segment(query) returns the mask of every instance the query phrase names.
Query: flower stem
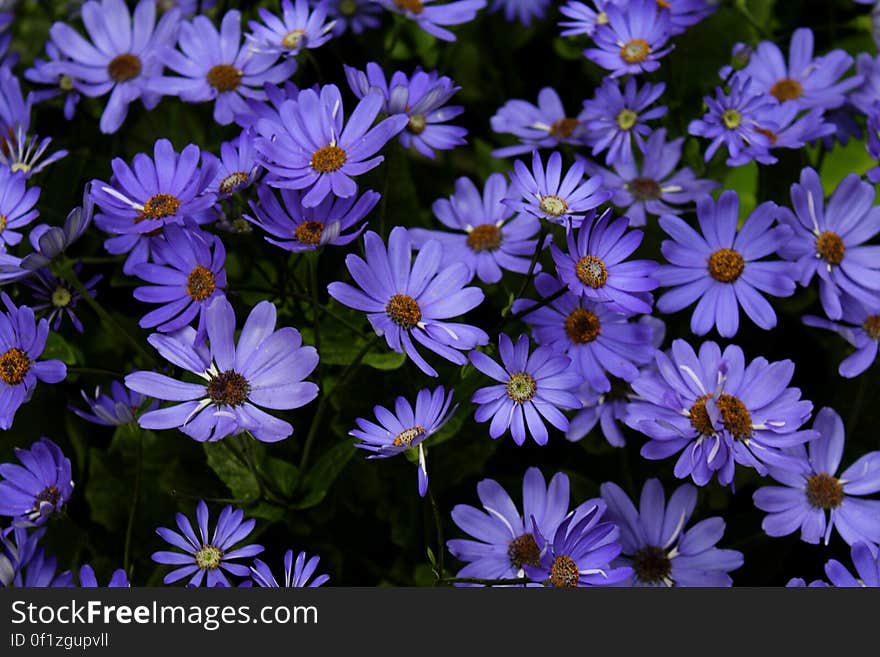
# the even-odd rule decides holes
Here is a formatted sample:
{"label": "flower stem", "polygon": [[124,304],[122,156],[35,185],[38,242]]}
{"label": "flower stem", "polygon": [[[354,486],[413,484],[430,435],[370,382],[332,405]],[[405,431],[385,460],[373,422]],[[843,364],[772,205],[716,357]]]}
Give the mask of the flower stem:
{"label": "flower stem", "polygon": [[138,429],[136,423],[132,422],[128,426],[129,433],[136,434],[137,446],[137,454],[135,478],[131,504],[125,538],[123,562],[123,568],[130,578],[131,574],[129,570],[131,562],[131,549],[136,512],[139,502],[141,483],[143,468],[143,435]]}
{"label": "flower stem", "polygon": [[429,486],[427,493],[431,506],[434,519],[437,541],[437,554],[438,578],[442,579],[444,574],[444,560],[445,546],[443,538],[442,523],[440,515],[439,508],[432,491]]}
{"label": "flower stem", "polygon": [[536,245],[536,249],[534,253],[526,276],[521,285],[519,290],[514,298],[514,300],[522,297],[531,282],[547,236],[548,230],[546,222],[542,221],[541,226]]}

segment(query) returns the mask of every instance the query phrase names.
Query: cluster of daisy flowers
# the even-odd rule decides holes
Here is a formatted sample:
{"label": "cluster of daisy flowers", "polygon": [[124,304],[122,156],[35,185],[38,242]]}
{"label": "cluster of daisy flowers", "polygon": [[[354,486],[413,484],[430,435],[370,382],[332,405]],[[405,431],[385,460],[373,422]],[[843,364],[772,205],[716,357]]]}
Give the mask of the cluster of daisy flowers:
{"label": "cluster of daisy flowers", "polygon": [[[865,124],[869,154],[880,159],[880,61],[834,49],[818,56],[808,27],[791,34],[788,60],[774,41],[737,45],[702,118],[693,118],[681,136],[664,124],[666,83],[643,78],[658,71],[678,36],[715,12],[718,3],[639,0],[572,1],[560,7],[562,38],[590,41],[582,54],[606,74],[574,115],[551,86],[537,90],[537,103],[511,98],[489,122],[502,143],[493,152],[499,172],[458,176],[450,195],[435,194],[432,225],[385,225],[387,191],[368,189],[391,149],[446,164],[445,152],[468,147],[471,134],[457,121],[468,109],[452,100],[462,87],[439,70],[393,70],[375,61],[337,67],[341,86],[307,77],[313,50],[344,35],[408,21],[442,42],[484,9],[527,25],[548,19],[548,2],[391,0],[282,0],[278,12],[260,7],[249,21],[237,9],[210,13],[210,3],[86,0],[78,17],[51,25],[43,57],[21,66],[0,37],[0,284],[7,285],[0,310],[0,430],[12,430],[18,410],[41,388],[68,378],[66,362],[43,356],[52,333],[83,330],[92,315],[136,350],[138,365],[70,411],[96,425],[181,434],[199,443],[299,440],[290,411],[316,406],[305,440],[302,465],[321,426],[327,397],[373,349],[393,351],[411,366],[410,390],[392,400],[374,398],[372,416],[351,418],[349,435],[369,460],[405,456],[416,468],[417,491],[435,509],[427,456],[453,424],[518,446],[582,440],[596,430],[618,450],[636,436],[646,461],[670,461],[676,488],[651,477],[637,490],[606,480],[593,498],[573,503],[568,473],[525,469],[520,507],[496,479],[483,478],[476,487],[482,509],[458,503],[450,517],[463,535],[438,546],[464,564],[453,578],[440,565],[436,578],[460,585],[585,586],[729,586],[748,555],[720,547],[725,519],[697,514],[701,488],[714,482],[730,489],[744,470],[762,482],[752,496],[766,534],[828,545],[834,534],[851,547],[858,580],[834,559],[825,570],[833,585],[876,585],[880,519],[880,450],[844,461],[846,430],[838,412],[803,398],[793,360],[768,361],[758,345],[732,343],[748,329],[781,332],[773,300],[816,292],[823,316],[804,315],[803,324],[836,332],[853,347],[838,368],[842,378],[862,377],[876,358],[880,333],[880,207],[875,206],[877,172],[848,174],[828,195],[817,167],[803,166],[785,205],[768,200],[745,212],[740,194],[682,164],[685,140],[701,137],[707,163],[724,147],[727,167],[776,164],[780,149],[825,148]],[[45,169],[67,154],[31,131],[33,108],[55,102],[69,121],[82,104],[101,103],[100,132],[121,132],[135,100],[149,113],[162,103],[210,103],[217,129],[230,137],[215,151],[161,137],[131,157],[115,157],[60,225],[40,224]],[[92,566],[65,571],[40,543],[51,521],[77,492],[71,459],[46,436],[0,467],[0,586],[98,586]],[[168,585],[320,587],[319,557],[288,550],[273,570],[251,538],[258,520],[227,504],[213,523],[207,502],[197,501],[194,525],[183,512],[155,534],[168,545],[150,555]],[[226,261],[232,237],[243,233],[266,258],[309,263],[313,328],[276,297],[247,306]],[[97,236],[139,305],[141,336],[124,333],[100,303],[107,276],[73,254],[84,234]],[[333,308],[361,318],[373,339],[327,390],[318,328]],[[345,267],[318,288],[318,258],[327,247],[343,250]],[[476,324],[505,280],[516,282],[500,318]],[[692,336],[668,335],[664,318],[686,311]],[[127,587],[131,571],[118,569],[107,585]],[[649,253],[649,233],[660,247]]]}

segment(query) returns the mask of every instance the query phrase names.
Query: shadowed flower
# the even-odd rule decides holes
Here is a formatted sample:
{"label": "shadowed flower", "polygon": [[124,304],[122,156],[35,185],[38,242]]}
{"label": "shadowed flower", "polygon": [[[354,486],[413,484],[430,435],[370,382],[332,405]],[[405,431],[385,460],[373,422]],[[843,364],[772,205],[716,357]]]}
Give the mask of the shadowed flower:
{"label": "shadowed flower", "polygon": [[426,32],[439,39],[446,41],[456,41],[455,35],[443,26],[456,25],[468,22],[474,19],[477,12],[486,7],[486,0],[455,0],[451,2],[439,3],[435,0],[373,0],[388,10],[402,15],[409,19],[414,21]]}
{"label": "shadowed flower", "polygon": [[[216,159],[216,174],[207,191],[215,194],[221,199],[230,197],[247,188],[257,179],[263,170],[257,161],[253,140],[255,135],[249,131],[243,131],[238,137],[231,141],[221,144],[221,157]],[[212,154],[204,153],[205,160],[215,158]]]}
{"label": "shadowed flower", "polygon": [[659,10],[656,0],[632,0],[624,7],[611,2],[603,5],[607,20],[596,28],[592,36],[597,48],[587,48],[583,54],[590,60],[605,69],[611,71],[611,78],[656,71],[660,67],[659,59],[670,52],[674,46],[665,47],[670,35],[670,13]]}
{"label": "shadowed flower", "polygon": [[250,570],[251,578],[258,587],[284,588],[319,587],[329,580],[329,575],[322,574],[309,581],[317,568],[321,557],[313,556],[306,561],[306,552],[300,552],[294,563],[292,550],[288,550],[284,556],[284,576],[282,582],[278,582],[267,564],[259,559],[254,559],[254,564]]}
{"label": "shadowed flower", "polygon": [[[93,569],[90,565],[86,564],[79,569],[79,587],[84,588],[100,588],[96,575]],[[112,573],[111,578],[106,586],[108,588],[127,588],[131,586],[128,580],[128,577],[124,569],[119,568]]]}
{"label": "shadowed flower", "polygon": [[127,390],[119,381],[112,381],[110,388],[110,395],[103,394],[100,387],[96,387],[93,396],[89,396],[83,389],[81,395],[88,406],[91,412],[85,411],[71,405],[67,407],[81,418],[92,423],[105,426],[121,426],[135,421],[136,417],[142,412],[158,409],[159,401],[152,401],[146,405],[147,397],[136,392]]}
{"label": "shadowed flower", "polygon": [[15,448],[15,453],[21,464],[4,463],[0,466],[0,516],[13,517],[13,525],[22,526],[38,525],[44,523],[49,516],[59,512],[72,494],[74,486],[71,473],[71,462],[54,442],[44,437],[33,444],[30,449]]}
{"label": "shadowed flower", "polygon": [[[82,300],[82,295],[65,281],[57,278],[46,267],[35,271],[33,278],[22,280],[23,284],[31,289],[33,298],[37,303],[31,307],[35,312],[48,311],[46,318],[53,331],[59,331],[65,314],[77,331],[82,334],[85,329],[75,312],[76,305]],[[103,278],[103,274],[98,274],[83,282],[83,286],[90,297],[94,298],[96,294],[95,287],[99,281]],[[78,275],[82,268],[82,263],[76,263],[73,267],[74,274]]]}
{"label": "shadowed flower", "polygon": [[497,133],[515,135],[522,143],[497,149],[492,152],[493,157],[505,157],[529,152],[542,148],[555,148],[560,144],[583,145],[585,136],[585,128],[582,116],[573,117],[568,115],[557,92],[552,87],[544,87],[539,91],[536,105],[520,99],[508,100],[490,119],[492,130]]}
{"label": "shadowed flower", "polygon": [[329,40],[332,36],[333,21],[325,23],[327,16],[326,4],[317,3],[311,12],[308,0],[282,0],[280,17],[261,6],[258,11],[262,24],[256,21],[248,21],[252,32],[246,36],[254,52],[278,54],[289,57],[295,57],[301,50],[318,48]]}
{"label": "shadowed flower", "polygon": [[382,7],[372,0],[312,0],[312,5],[316,6],[322,3],[326,5],[328,17],[333,20],[332,34],[338,37],[349,30],[355,34],[359,34],[368,29],[374,29],[380,25],[379,15],[382,14]]}
{"label": "shadowed flower", "polygon": [[853,378],[865,372],[875,361],[880,343],[880,294],[872,306],[866,306],[853,298],[845,295],[842,300],[842,316],[840,322],[833,322],[826,319],[810,315],[802,317],[805,325],[835,331],[857,350],[842,361],[838,369],[839,374],[846,378]]}
{"label": "shadowed flower", "polygon": [[74,587],[73,576],[71,571],[57,572],[57,557],[47,556],[45,550],[39,543],[46,531],[46,527],[31,531],[23,527],[15,527],[0,531],[0,587],[42,588],[47,587]]}

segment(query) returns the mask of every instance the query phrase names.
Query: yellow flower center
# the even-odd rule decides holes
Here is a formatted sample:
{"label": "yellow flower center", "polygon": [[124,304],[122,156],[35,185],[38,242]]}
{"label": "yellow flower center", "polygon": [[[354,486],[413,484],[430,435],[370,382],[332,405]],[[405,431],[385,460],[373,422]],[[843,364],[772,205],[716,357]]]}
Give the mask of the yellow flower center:
{"label": "yellow flower center", "polygon": [[708,260],[708,270],[712,278],[719,282],[728,283],[732,283],[738,279],[744,270],[745,262],[743,257],[736,250],[729,248],[722,248],[711,254]]}
{"label": "yellow flower center", "polygon": [[298,225],[294,233],[294,237],[299,243],[310,245],[315,245],[319,244],[325,227],[323,223],[316,221],[306,221]]}
{"label": "yellow flower center", "polygon": [[212,67],[208,72],[206,78],[209,84],[220,92],[226,92],[234,90],[240,85],[243,76],[243,72],[228,64],[220,64]]}
{"label": "yellow flower center", "polygon": [[17,347],[13,347],[4,352],[0,357],[0,379],[8,385],[13,386],[22,383],[31,367],[31,363],[30,359],[24,351]]}
{"label": "yellow flower center", "polygon": [[770,94],[777,98],[781,102],[799,99],[803,94],[803,86],[799,81],[789,78],[784,78],[774,83],[770,90]]}
{"label": "yellow flower center", "polygon": [[339,147],[334,145],[329,145],[319,149],[313,153],[310,164],[313,169],[321,173],[327,173],[335,171],[341,168],[347,160],[347,155],[346,151]]}
{"label": "yellow flower center", "polygon": [[406,330],[411,329],[417,325],[421,319],[421,311],[417,301],[408,295],[400,294],[394,294],[389,300],[386,306],[386,312],[391,320],[400,327]]}
{"label": "yellow flower center", "polygon": [[587,285],[594,289],[598,289],[607,283],[608,273],[603,261],[597,257],[593,256],[584,256],[579,259],[575,266],[575,272],[578,279],[585,285]]}
{"label": "yellow flower center", "polygon": [[196,301],[202,301],[210,297],[216,288],[215,276],[211,271],[202,265],[197,265],[190,273],[187,280],[186,291],[191,298]]}
{"label": "yellow flower center", "polygon": [[583,308],[575,308],[566,318],[564,324],[565,331],[568,337],[576,344],[586,344],[595,340],[600,333],[600,322],[595,313]]}
{"label": "yellow flower center", "polygon": [[643,39],[637,38],[629,41],[620,48],[620,57],[628,64],[635,64],[640,63],[646,60],[651,52],[650,44]]}

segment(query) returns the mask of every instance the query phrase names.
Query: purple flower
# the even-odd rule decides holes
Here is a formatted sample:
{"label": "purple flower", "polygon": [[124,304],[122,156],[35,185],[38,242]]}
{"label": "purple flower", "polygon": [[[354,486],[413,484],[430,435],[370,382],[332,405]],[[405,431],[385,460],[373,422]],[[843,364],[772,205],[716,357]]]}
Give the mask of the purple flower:
{"label": "purple flower", "polygon": [[289,0],[282,0],[281,5],[282,12],[280,17],[261,7],[257,9],[263,24],[256,21],[248,21],[252,32],[246,36],[254,52],[294,57],[304,48],[312,49],[320,47],[332,37],[333,21],[326,23],[327,15],[326,4],[318,3],[311,12],[308,0],[296,0],[295,4]]}
{"label": "purple flower", "polygon": [[66,120],[72,120],[77,105],[81,97],[80,93],[74,88],[73,81],[69,74],[63,72],[65,63],[70,61],[50,39],[45,45],[47,59],[34,58],[33,66],[24,72],[24,77],[30,81],[51,86],[47,89],[41,89],[33,92],[31,97],[34,103],[39,103],[63,95],[64,99],[63,113]]}
{"label": "purple flower", "polygon": [[49,330],[48,322],[45,318],[35,322],[34,311],[26,306],[16,307],[5,292],[0,294],[7,311],[0,313],[0,429],[7,430],[12,427],[15,415],[20,406],[30,400],[38,380],[52,385],[61,381],[67,376],[66,364],[59,360],[36,361],[45,348]]}
{"label": "purple flower", "polygon": [[873,363],[877,355],[880,338],[880,296],[871,306],[866,306],[853,298],[845,295],[842,300],[842,322],[834,322],[811,315],[804,316],[803,321],[806,325],[835,331],[855,348],[855,352],[850,355],[841,362],[838,371],[842,377],[853,378],[865,372]]}
{"label": "purple flower", "polygon": [[560,409],[576,409],[581,405],[571,391],[579,384],[579,375],[570,368],[571,359],[547,346],[538,347],[530,356],[528,334],[520,335],[515,345],[507,335],[502,333],[499,337],[499,352],[503,367],[487,355],[476,350],[469,353],[470,361],[479,371],[495,380],[498,384],[478,389],[470,400],[478,406],[473,419],[478,422],[484,422],[492,417],[489,432],[491,439],[497,439],[509,429],[515,443],[521,446],[528,436],[525,427],[538,445],[547,445],[548,433],[544,420],[563,432],[569,428],[569,421]]}
{"label": "purple flower", "polygon": [[205,579],[208,587],[230,585],[226,573],[239,577],[247,577],[250,573],[248,566],[233,561],[254,556],[265,550],[262,546],[253,544],[235,547],[247,538],[254,529],[255,523],[253,519],[243,520],[244,512],[227,505],[221,512],[214,530],[213,535],[209,534],[209,512],[204,500],[199,500],[196,512],[199,535],[197,536],[189,519],[181,513],[176,513],[176,520],[180,533],[164,527],[156,528],[157,534],[168,543],[182,551],[157,551],[151,555],[154,562],[177,567],[164,577],[163,584],[170,584],[192,575],[187,586],[199,587]]}
{"label": "purple flower", "polygon": [[587,383],[582,384],[575,393],[582,405],[570,421],[569,428],[566,432],[566,439],[572,442],[580,441],[590,433],[598,424],[605,440],[613,447],[623,447],[626,443],[622,428],[626,415],[627,404],[632,395],[631,388],[621,380],[613,378],[610,393],[601,393],[596,391]]}
{"label": "purple flower", "polygon": [[32,222],[39,216],[39,212],[35,207],[41,192],[39,187],[27,187],[25,173],[0,166],[0,249],[5,250],[4,245],[16,245],[22,240],[22,234],[15,229],[23,228]]}
{"label": "purple flower", "polygon": [[381,109],[382,114],[394,115],[403,114],[409,118],[405,128],[397,138],[404,148],[414,147],[418,152],[432,159],[435,157],[434,150],[449,150],[466,143],[464,138],[467,133],[465,128],[443,124],[461,114],[465,109],[460,106],[444,106],[460,88],[447,76],[440,77],[437,72],[424,72],[418,67],[410,77],[400,71],[396,71],[387,82],[384,73],[377,63],[369,62],[365,72],[346,66],[345,74],[353,93],[361,99],[375,89],[383,94],[385,101]]}
{"label": "purple flower", "polygon": [[739,568],[743,563],[743,555],[740,551],[715,548],[725,529],[725,521],[719,517],[708,518],[685,530],[697,503],[697,489],[688,483],[679,486],[666,502],[663,486],[658,479],[648,479],[643,486],[638,510],[619,485],[609,482],[601,484],[601,496],[608,506],[606,519],[613,521],[619,526],[622,555],[614,564],[632,567],[632,578],[626,583],[631,586],[688,587],[732,587],[729,571]]}
{"label": "purple flower", "polygon": [[250,574],[255,584],[261,587],[268,587],[277,588],[282,586],[287,588],[314,587],[320,587],[329,580],[329,575],[322,574],[309,581],[317,568],[320,558],[316,555],[306,560],[306,552],[300,552],[294,563],[292,550],[287,550],[284,556],[284,573],[283,584],[279,584],[268,565],[260,559],[254,559],[254,564],[250,570]]}
{"label": "purple flower", "polygon": [[530,26],[533,18],[540,19],[544,19],[549,4],[549,0],[493,0],[490,10],[491,14],[503,9],[505,19],[509,22],[517,20],[526,27]]}
{"label": "purple flower", "polygon": [[880,97],[880,55],[873,57],[865,52],[857,54],[856,63],[856,71],[862,82],[856,89],[849,94],[847,100],[865,115],[872,114],[874,105]]}
{"label": "purple flower", "polygon": [[496,172],[487,179],[482,194],[469,178],[463,177],[456,180],[454,194],[448,199],[437,199],[432,206],[433,213],[444,225],[457,232],[449,232],[415,228],[408,230],[414,246],[420,249],[431,240],[440,241],[450,262],[460,262],[467,265],[473,278],[475,274],[482,282],[492,284],[501,280],[503,270],[524,274],[529,270],[531,256],[537,247],[537,239],[531,239],[539,230],[539,221],[530,214],[516,214],[502,202],[508,192],[505,176]]}
{"label": "purple flower", "polygon": [[656,0],[632,0],[624,7],[609,2],[603,6],[608,20],[596,28],[592,36],[597,48],[588,48],[583,52],[586,57],[606,70],[612,71],[611,77],[616,78],[628,74],[637,75],[641,73],[656,71],[660,65],[658,60],[672,50],[673,46],[665,47],[671,32],[670,13],[659,11]]}
{"label": "purple flower", "polygon": [[566,37],[581,35],[592,36],[598,26],[606,22],[608,17],[604,10],[605,6],[612,3],[616,0],[591,0],[592,7],[583,2],[570,0],[566,4],[559,7],[559,11],[571,20],[559,22],[559,26],[565,28],[560,35]]}
{"label": "purple flower", "polygon": [[406,228],[398,226],[391,231],[387,250],[378,234],[370,230],[364,236],[366,260],[354,254],[346,255],[346,266],[360,290],[346,283],[334,282],[327,287],[330,296],[345,305],[365,312],[377,335],[384,336],[389,347],[399,353],[406,353],[421,370],[430,376],[439,376],[435,369],[428,364],[417,350],[413,340],[457,365],[464,365],[467,361],[459,350],[469,350],[488,342],[488,335],[482,330],[467,324],[444,321],[448,318],[462,315],[482,303],[485,294],[477,287],[464,287],[472,277],[467,265],[457,261],[443,267],[444,252],[440,242],[432,241],[423,246],[412,264],[412,242]]}
{"label": "purple flower", "polygon": [[[214,194],[219,198],[227,198],[236,194],[253,184],[263,171],[257,161],[257,156],[254,146],[254,135],[249,131],[243,131],[238,137],[231,141],[221,144],[221,156],[216,161],[216,174],[207,191]],[[210,159],[215,157],[206,153],[205,158]]]}
{"label": "purple flower", "polygon": [[585,136],[585,126],[581,116],[573,117],[568,116],[557,92],[552,87],[544,87],[539,91],[537,106],[520,99],[508,100],[490,119],[492,130],[497,133],[514,135],[520,139],[521,144],[495,149],[491,154],[496,157],[505,157],[529,152],[542,148],[555,148],[560,144],[583,145]]}
{"label": "purple flower", "polygon": [[333,19],[333,36],[340,36],[349,30],[355,34],[361,34],[364,30],[377,28],[380,24],[379,16],[382,12],[382,8],[372,0],[312,0],[312,5],[325,4],[329,18]]}
{"label": "purple flower", "polygon": [[145,405],[147,398],[139,393],[127,390],[119,381],[112,381],[110,389],[110,395],[103,394],[100,387],[95,388],[94,395],[90,396],[83,390],[81,394],[91,412],[85,411],[73,406],[67,407],[78,416],[89,422],[104,426],[122,426],[135,421],[137,416],[142,412],[155,410],[159,404],[157,400]]}
{"label": "purple flower", "polygon": [[[31,307],[36,312],[48,310],[47,319],[53,331],[59,331],[65,314],[79,333],[83,333],[84,327],[74,311],[77,305],[82,299],[82,295],[65,281],[54,276],[49,269],[43,268],[36,271],[33,278],[21,282],[32,290],[32,295],[37,303]],[[93,299],[96,293],[94,288],[103,277],[100,273],[82,283],[84,288]],[[74,273],[78,275],[82,267],[81,263],[76,263],[73,267]]]}
{"label": "purple flower", "polygon": [[851,560],[855,567],[858,577],[852,575],[850,571],[837,560],[831,559],[825,564],[825,573],[833,586],[850,588],[869,587],[875,588],[880,586],[880,554],[875,546],[863,542],[857,542],[851,546]]}
{"label": "purple flower", "polygon": [[526,212],[566,227],[567,231],[580,226],[584,220],[584,215],[611,198],[611,192],[602,188],[602,180],[599,175],[584,180],[584,163],[578,159],[562,177],[562,155],[556,150],[550,155],[545,169],[540,155],[536,149],[533,153],[531,171],[519,159],[515,163],[515,172],[511,178],[510,197],[502,201],[519,212]]}
{"label": "purple flower", "polygon": [[0,148],[0,165],[14,172],[23,172],[26,178],[30,178],[44,169],[51,164],[67,155],[69,151],[63,150],[55,151],[42,160],[43,156],[52,140],[48,138],[41,139],[37,136],[28,136],[20,124],[6,139],[3,148]]}
{"label": "purple flower", "polygon": [[645,150],[644,136],[650,135],[651,129],[645,122],[664,116],[668,109],[664,106],[648,109],[663,93],[666,85],[662,82],[657,84],[645,83],[640,89],[635,78],[630,76],[621,92],[619,83],[611,78],[606,78],[596,90],[593,99],[584,101],[584,110],[581,116],[587,129],[586,141],[592,148],[592,155],[596,156],[606,151],[606,164],[611,165],[633,159],[633,151],[632,142],[635,141],[641,151]]}
{"label": "purple flower", "polygon": [[613,170],[604,168],[588,160],[584,160],[587,175],[601,176],[605,188],[613,193],[611,202],[625,213],[634,227],[647,225],[647,215],[679,214],[683,209],[677,206],[690,203],[719,186],[716,181],[698,179],[690,167],[676,168],[680,163],[684,138],[678,138],[667,143],[665,127],[652,132],[644,145],[640,164],[637,159],[617,161]]}
{"label": "purple flower", "polygon": [[267,98],[262,88],[265,83],[280,84],[295,71],[297,64],[295,59],[284,59],[277,64],[278,54],[254,52],[249,43],[241,43],[240,11],[230,9],[223,17],[219,32],[208,17],[201,15],[195,16],[191,22],[184,21],[180,26],[179,51],[168,46],[162,55],[166,65],[181,77],[158,76],[149,82],[149,90],[167,95],[178,95],[184,102],[197,103],[215,101],[213,117],[222,126],[231,123],[235,115],[249,111],[245,98],[260,100]]}
{"label": "purple flower", "polygon": [[802,286],[808,285],[815,274],[819,275],[819,291],[823,309],[830,319],[837,320],[843,316],[841,297],[843,292],[868,305],[875,305],[880,291],[880,246],[862,245],[880,232],[880,207],[874,207],[875,191],[872,185],[861,180],[857,174],[850,174],[840,183],[825,206],[823,188],[818,174],[810,167],[801,171],[800,182],[791,185],[791,198],[794,211],[782,207],[780,220],[794,229],[794,236],[778,251],[781,256],[795,264],[795,275]]}
{"label": "purple flower", "polygon": [[169,335],[153,334],[147,339],[169,362],[204,379],[204,383],[183,382],[155,372],[135,372],[124,377],[128,389],[159,399],[183,403],[144,413],[138,420],[141,427],[151,429],[178,429],[199,442],[220,440],[230,435],[248,431],[257,439],[266,442],[277,442],[291,435],[293,428],[290,424],[263,411],[260,407],[278,410],[297,409],[317,397],[318,388],[314,383],[303,381],[317,366],[319,356],[313,346],[302,347],[302,339],[297,329],[286,327],[276,331],[276,308],[268,301],[259,302],[251,311],[239,337],[237,347],[234,341],[235,313],[225,297],[218,295],[207,309],[206,318],[208,344],[196,343],[196,331],[189,326]]}
{"label": "purple flower", "polygon": [[[100,588],[93,568],[90,565],[86,564],[79,569],[79,586],[82,588]],[[121,568],[114,571],[107,585],[107,588],[128,588],[130,585],[126,572]]]}
{"label": "purple flower", "polygon": [[0,134],[14,134],[18,126],[27,131],[30,125],[31,98],[24,99],[21,89],[20,82],[9,66],[0,65]]}
{"label": "purple flower", "polygon": [[658,286],[658,282],[652,275],[658,266],[656,262],[649,260],[624,261],[639,247],[644,233],[639,230],[626,231],[629,221],[625,216],[614,220],[610,210],[606,210],[598,219],[567,235],[567,253],[553,244],[551,250],[559,278],[575,294],[585,297],[589,300],[606,304],[609,310],[622,313],[651,313],[653,297],[649,292]]}
{"label": "purple flower", "polygon": [[739,197],[734,190],[725,190],[716,202],[708,194],[698,201],[696,211],[702,236],[678,216],[666,215],[660,218],[660,226],[673,240],[663,240],[661,251],[671,264],[661,266],[655,274],[661,286],[671,288],[657,300],[657,309],[664,313],[675,313],[699,300],[691,318],[690,328],[695,335],[704,336],[714,325],[722,337],[733,338],[739,329],[739,307],[759,327],[768,331],[776,326],[777,318],[773,308],[761,293],[782,297],[791,296],[795,290],[792,267],[788,262],[760,260],[776,251],[792,237],[793,230],[785,225],[774,225],[780,213],[779,207],[771,201],[760,204],[740,226],[739,219]]}
{"label": "purple flower", "polygon": [[768,513],[761,526],[769,536],[783,536],[800,529],[801,540],[817,545],[821,540],[827,545],[834,527],[850,546],[859,541],[880,542],[880,500],[868,500],[860,498],[880,491],[880,451],[872,451],[861,456],[837,478],[836,474],[844,451],[845,433],[843,421],[833,409],[824,407],[818,413],[812,427],[819,435],[806,445],[797,445],[788,451],[794,457],[790,464],[768,468],[770,476],[784,486],[765,486],[756,491],[753,498],[756,507]]}
{"label": "purple flower", "polygon": [[55,587],[73,587],[73,575],[69,570],[57,574],[57,557],[47,556],[45,550],[39,543],[46,531],[46,527],[31,531],[23,527],[15,527],[0,531],[0,587],[19,587],[32,588]]}
{"label": "purple flower", "polygon": [[0,483],[0,516],[7,516],[13,518],[13,524],[19,526],[39,525],[46,521],[49,516],[59,512],[72,495],[74,485],[71,474],[71,462],[54,442],[47,438],[41,438],[28,449],[15,448],[15,453],[22,465],[7,463],[0,464],[0,475],[3,479]]}
{"label": "purple flower", "polygon": [[173,46],[179,26],[180,14],[174,11],[165,13],[156,24],[156,3],[152,0],[140,0],[132,16],[124,0],[91,0],[82,5],[82,18],[91,43],[65,23],[56,22],[50,30],[52,41],[66,59],[47,65],[47,69],[59,75],[68,75],[74,88],[86,96],[95,97],[111,94],[100,120],[100,130],[105,133],[116,132],[125,119],[129,103],[140,98],[147,109],[153,109],[162,96],[149,87],[150,82],[161,74],[165,49]]}
{"label": "purple flower", "polygon": [[362,418],[356,418],[357,429],[350,431],[350,435],[362,441],[354,446],[373,452],[367,459],[380,459],[392,457],[409,450],[417,450],[418,468],[418,494],[423,497],[427,493],[428,477],[426,466],[426,454],[422,443],[446,424],[457,409],[457,404],[451,407],[454,391],[447,391],[441,386],[432,391],[424,388],[418,392],[414,408],[402,395],[396,398],[394,412],[380,405],[373,407],[378,424]]}
{"label": "purple flower", "polygon": [[457,0],[436,5],[436,0],[373,0],[388,10],[402,15],[411,20],[416,21],[423,30],[439,39],[446,41],[456,41],[455,35],[442,26],[457,25],[468,22],[474,19],[477,12],[486,7],[486,0]]}
{"label": "purple flower", "polygon": [[675,35],[685,32],[687,28],[701,21],[716,11],[719,4],[716,0],[677,0],[673,2],[668,0],[661,0],[657,2],[660,11],[664,13],[668,12],[670,16],[670,34]]}
{"label": "purple flower", "polygon": [[309,207],[303,206],[303,193],[288,189],[280,189],[282,206],[269,186],[261,185],[257,188],[258,202],[249,201],[253,215],[244,215],[245,219],[258,226],[274,237],[266,236],[266,241],[289,251],[295,252],[315,250],[325,245],[344,246],[355,240],[367,227],[363,220],[377,204],[380,194],[368,189],[359,198],[355,195],[347,198],[328,196],[316,206]]}
{"label": "purple flower", "polygon": [[385,143],[405,127],[409,119],[404,115],[389,116],[374,127],[370,127],[384,104],[384,97],[377,91],[371,91],[360,101],[343,129],[344,113],[339,89],[333,84],[322,87],[319,93],[311,89],[303,89],[295,100],[286,100],[279,109],[280,123],[267,119],[257,120],[256,131],[260,137],[254,142],[263,164],[269,172],[268,184],[277,187],[308,191],[302,201],[307,208],[317,205],[331,192],[338,197],[347,198],[357,193],[357,185],[352,178],[373,169],[385,158],[375,155]]}
{"label": "purple flower", "polygon": [[43,224],[34,227],[29,234],[29,240],[35,252],[26,255],[21,261],[21,267],[28,271],[35,271],[46,266],[82,236],[91,224],[93,216],[94,207],[91,198],[91,184],[87,184],[84,190],[82,205],[72,209],[67,215],[62,226],[51,226]]}
{"label": "purple flower", "polygon": [[716,473],[721,484],[726,486],[732,482],[736,462],[754,468],[762,475],[766,473],[766,465],[777,465],[789,459],[781,450],[808,441],[817,435],[815,431],[798,429],[812,413],[812,402],[800,399],[800,389],[787,387],[794,373],[794,363],[788,360],[771,363],[763,358],[757,358],[747,365],[742,351],[737,345],[728,345],[723,352],[715,342],[703,342],[697,355],[687,341],[674,340],[670,353],[658,351],[655,357],[658,370],[647,370],[631,385],[637,396],[628,406],[627,425],[649,437],[649,441],[640,449],[643,457],[656,461],[681,452],[674,468],[675,477],[682,478],[689,476],[699,487],[708,483]]}

